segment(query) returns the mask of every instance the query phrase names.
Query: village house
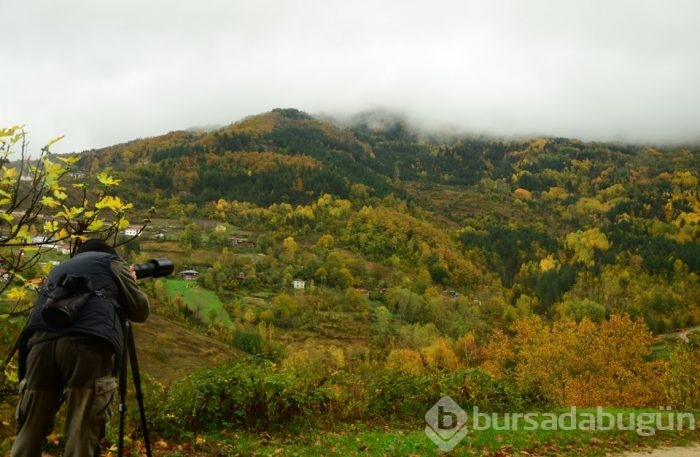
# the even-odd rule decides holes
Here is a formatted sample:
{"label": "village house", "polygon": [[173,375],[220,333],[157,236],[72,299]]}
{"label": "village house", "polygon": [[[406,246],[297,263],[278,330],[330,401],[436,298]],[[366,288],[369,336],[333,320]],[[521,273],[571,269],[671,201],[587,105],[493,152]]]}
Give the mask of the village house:
{"label": "village house", "polygon": [[189,280],[193,281],[198,279],[199,278],[199,274],[196,270],[190,269],[188,270],[184,270],[179,272],[179,275],[182,279]]}
{"label": "village house", "polygon": [[65,255],[70,255],[71,251],[71,247],[70,244],[66,243],[62,243],[62,244],[53,246],[55,247],[55,248],[60,254]]}
{"label": "village house", "polygon": [[238,237],[232,236],[234,237],[229,237],[229,241],[231,245],[236,246],[250,247],[254,247],[255,243],[250,240],[246,238]]}
{"label": "village house", "polygon": [[141,228],[136,226],[128,226],[124,231],[124,235],[131,237],[139,236]]}

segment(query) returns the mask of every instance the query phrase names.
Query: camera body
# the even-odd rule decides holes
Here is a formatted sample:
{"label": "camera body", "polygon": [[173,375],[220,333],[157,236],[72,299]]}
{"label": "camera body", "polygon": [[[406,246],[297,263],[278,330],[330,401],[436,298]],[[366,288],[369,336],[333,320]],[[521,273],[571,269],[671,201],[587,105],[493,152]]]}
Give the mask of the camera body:
{"label": "camera body", "polygon": [[148,262],[132,265],[138,279],[149,277],[161,277],[166,276],[172,273],[174,269],[174,263],[172,260],[165,258],[157,258],[149,260]]}

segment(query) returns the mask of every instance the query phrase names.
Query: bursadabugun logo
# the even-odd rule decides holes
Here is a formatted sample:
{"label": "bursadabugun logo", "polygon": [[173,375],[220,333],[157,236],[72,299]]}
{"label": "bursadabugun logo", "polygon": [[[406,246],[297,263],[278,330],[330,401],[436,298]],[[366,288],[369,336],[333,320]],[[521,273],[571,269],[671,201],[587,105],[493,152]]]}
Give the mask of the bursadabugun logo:
{"label": "bursadabugun logo", "polygon": [[464,437],[468,433],[468,429],[466,425],[468,418],[467,413],[453,400],[448,396],[444,396],[437,402],[433,406],[425,415],[426,422],[425,433],[442,451],[447,452],[451,451]]}
{"label": "bursadabugun logo", "polygon": [[510,431],[521,429],[530,431],[535,430],[610,430],[615,429],[635,432],[641,436],[652,436],[658,431],[681,430],[695,430],[695,416],[691,413],[675,412],[669,407],[659,407],[658,411],[645,410],[621,412],[610,412],[600,406],[579,411],[575,405],[568,410],[557,413],[549,412],[521,412],[489,413],[480,412],[478,406],[473,407],[470,415],[448,396],[444,396],[425,414],[426,423],[425,433],[442,451],[449,452],[465,437],[470,429],[475,433],[486,430]]}

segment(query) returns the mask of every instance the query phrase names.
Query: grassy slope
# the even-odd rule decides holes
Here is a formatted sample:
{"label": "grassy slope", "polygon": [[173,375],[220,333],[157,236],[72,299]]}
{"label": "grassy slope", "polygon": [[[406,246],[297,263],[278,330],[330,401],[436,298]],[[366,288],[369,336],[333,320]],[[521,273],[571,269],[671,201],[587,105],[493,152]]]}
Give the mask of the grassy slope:
{"label": "grassy slope", "polygon": [[234,361],[249,356],[242,351],[214,340],[156,314],[152,314],[145,323],[133,325],[133,329],[140,372],[148,375],[165,384],[187,375],[196,369],[213,367],[222,363]]}

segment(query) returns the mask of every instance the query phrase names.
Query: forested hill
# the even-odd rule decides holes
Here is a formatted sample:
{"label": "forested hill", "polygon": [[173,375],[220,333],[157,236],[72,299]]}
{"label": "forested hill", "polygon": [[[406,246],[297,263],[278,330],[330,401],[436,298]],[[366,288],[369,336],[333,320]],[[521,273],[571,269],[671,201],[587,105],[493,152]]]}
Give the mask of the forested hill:
{"label": "forested hill", "polygon": [[[696,145],[663,148],[639,145],[592,143],[563,138],[501,139],[425,132],[414,128],[398,116],[365,114],[343,124],[313,117],[294,109],[275,109],[210,132],[177,131],[82,154],[81,167],[91,173],[107,169],[125,181],[121,189],[129,200],[169,216],[216,217],[258,233],[268,230],[280,241],[288,235],[313,241],[326,234],[335,238],[337,244],[366,261],[391,266],[411,278],[423,278],[436,288],[454,289],[463,292],[475,287],[496,287],[503,298],[499,317],[534,312],[541,314],[599,315],[613,310],[643,315],[655,332],[699,323],[700,207],[699,188],[700,148]],[[392,286],[391,281],[355,273],[352,286]],[[292,273],[312,277],[308,264]],[[422,314],[407,318],[413,322],[429,319]]]}
{"label": "forested hill", "polygon": [[330,123],[317,120],[302,112],[290,109],[278,109],[269,113],[250,117],[242,121],[212,132],[177,131],[158,137],[143,139],[93,152],[86,156],[90,169],[109,167],[123,172],[128,166],[127,180],[135,185],[134,192],[140,202],[159,192],[166,197],[176,196],[186,203],[202,204],[220,198],[246,201],[265,206],[274,203],[287,202],[292,204],[309,203],[325,193],[347,198],[354,184],[362,184],[372,189],[373,194],[383,196],[392,193],[400,193],[400,187],[395,186],[383,174],[370,144],[359,140],[350,130],[339,128]]}
{"label": "forested hill", "polygon": [[[700,146],[686,146],[667,149],[623,144],[586,143],[565,138],[543,138],[511,140],[419,132],[398,115],[370,113],[358,116],[343,126],[315,118],[295,109],[276,109],[271,112],[253,116],[212,132],[179,131],[84,153],[83,166],[92,171],[107,168],[123,174],[136,194],[143,189],[138,200],[148,205],[148,194],[160,194],[164,197],[178,196],[183,202],[206,203],[218,198],[233,199],[264,205],[275,203],[306,204],[326,193],[343,198],[350,197],[354,185],[360,185],[373,196],[383,197],[390,194],[405,197],[405,190],[427,185],[453,186],[457,189],[507,187],[522,199],[533,198],[544,206],[551,201],[591,197],[604,190],[609,194],[620,185],[629,191],[630,196],[648,191],[667,193],[682,180],[683,172],[693,177],[700,164]],[[694,183],[691,178],[684,188],[692,188]]]}

